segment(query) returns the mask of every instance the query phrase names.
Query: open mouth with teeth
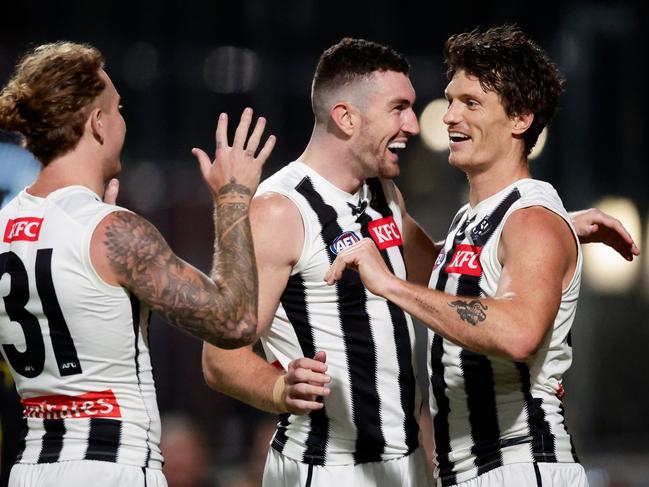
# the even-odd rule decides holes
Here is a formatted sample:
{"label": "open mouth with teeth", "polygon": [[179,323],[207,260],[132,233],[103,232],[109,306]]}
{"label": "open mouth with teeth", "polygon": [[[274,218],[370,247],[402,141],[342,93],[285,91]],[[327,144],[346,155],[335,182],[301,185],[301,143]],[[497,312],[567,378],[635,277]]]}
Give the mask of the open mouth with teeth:
{"label": "open mouth with teeth", "polygon": [[406,145],[404,142],[391,142],[388,146],[388,150],[394,154],[397,154],[399,150],[405,149]]}
{"label": "open mouth with teeth", "polygon": [[471,138],[467,135],[459,132],[450,132],[449,134],[449,138],[452,143],[462,142],[470,139]]}

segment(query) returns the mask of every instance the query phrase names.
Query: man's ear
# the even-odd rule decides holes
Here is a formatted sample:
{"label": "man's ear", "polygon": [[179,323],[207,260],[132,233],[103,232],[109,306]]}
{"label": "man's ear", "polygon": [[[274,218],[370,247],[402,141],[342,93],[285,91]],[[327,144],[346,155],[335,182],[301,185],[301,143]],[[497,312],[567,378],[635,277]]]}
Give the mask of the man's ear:
{"label": "man's ear", "polygon": [[101,108],[97,107],[93,108],[89,116],[90,131],[93,137],[99,144],[103,144],[104,138],[102,121],[103,113]]}
{"label": "man's ear", "polygon": [[339,102],[332,107],[330,111],[330,115],[333,123],[339,130],[348,136],[352,136],[359,120],[357,114],[357,112],[351,104],[344,102]]}
{"label": "man's ear", "polygon": [[524,133],[531,125],[534,119],[534,114],[530,112],[520,115],[515,115],[512,119],[514,123],[512,127],[512,133],[516,135],[520,135]]}

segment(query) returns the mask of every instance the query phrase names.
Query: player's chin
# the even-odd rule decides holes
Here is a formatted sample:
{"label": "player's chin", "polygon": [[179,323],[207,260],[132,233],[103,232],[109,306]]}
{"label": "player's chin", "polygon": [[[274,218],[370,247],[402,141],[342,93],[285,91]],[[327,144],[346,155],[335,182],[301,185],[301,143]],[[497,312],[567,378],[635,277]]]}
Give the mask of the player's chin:
{"label": "player's chin", "polygon": [[400,173],[400,167],[397,162],[385,161],[379,168],[379,177],[386,179],[392,179],[397,177]]}

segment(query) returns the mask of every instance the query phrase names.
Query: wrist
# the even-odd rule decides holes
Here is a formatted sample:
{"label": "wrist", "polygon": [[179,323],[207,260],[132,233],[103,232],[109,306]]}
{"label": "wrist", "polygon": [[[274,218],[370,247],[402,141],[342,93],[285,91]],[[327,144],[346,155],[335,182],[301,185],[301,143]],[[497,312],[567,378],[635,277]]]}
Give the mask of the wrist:
{"label": "wrist", "polygon": [[272,401],[274,406],[280,413],[284,413],[288,412],[288,408],[287,408],[284,394],[286,386],[285,379],[285,375],[280,375],[277,379],[273,387],[272,396]]}

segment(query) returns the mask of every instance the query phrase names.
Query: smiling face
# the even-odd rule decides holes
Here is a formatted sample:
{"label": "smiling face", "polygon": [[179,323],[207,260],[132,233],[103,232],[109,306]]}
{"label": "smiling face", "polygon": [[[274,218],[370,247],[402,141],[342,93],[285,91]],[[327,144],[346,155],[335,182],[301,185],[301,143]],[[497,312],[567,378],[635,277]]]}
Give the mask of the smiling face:
{"label": "smiling face", "polygon": [[360,127],[351,150],[355,157],[361,164],[365,177],[379,177],[391,179],[399,175],[398,152],[406,147],[407,142],[410,137],[419,133],[419,125],[412,107],[415,100],[415,92],[409,79],[405,74],[392,71],[378,71],[373,74],[364,87],[365,91],[359,109]]}
{"label": "smiling face", "polygon": [[476,77],[461,70],[456,72],[446,89],[446,97],[449,103],[447,111],[443,119],[448,128],[450,143],[449,163],[467,172],[482,171],[503,160],[511,160],[520,161],[524,156],[524,146],[518,126],[521,121],[518,117],[508,117],[497,93],[493,91],[485,91]]}

